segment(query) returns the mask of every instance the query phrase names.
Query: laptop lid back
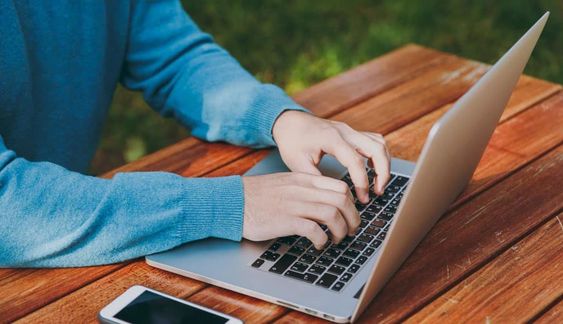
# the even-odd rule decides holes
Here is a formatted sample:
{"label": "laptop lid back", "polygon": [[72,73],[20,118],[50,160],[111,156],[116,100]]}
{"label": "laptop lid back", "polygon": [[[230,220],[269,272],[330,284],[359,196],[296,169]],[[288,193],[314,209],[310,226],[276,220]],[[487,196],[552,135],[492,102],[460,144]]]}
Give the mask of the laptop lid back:
{"label": "laptop lid back", "polygon": [[513,90],[527,62],[549,16],[548,11],[519,40],[467,93],[458,100],[455,104],[431,129],[402,202],[399,207],[372,273],[365,285],[351,320],[356,320],[386,283],[466,186],[471,178],[501,116]]}

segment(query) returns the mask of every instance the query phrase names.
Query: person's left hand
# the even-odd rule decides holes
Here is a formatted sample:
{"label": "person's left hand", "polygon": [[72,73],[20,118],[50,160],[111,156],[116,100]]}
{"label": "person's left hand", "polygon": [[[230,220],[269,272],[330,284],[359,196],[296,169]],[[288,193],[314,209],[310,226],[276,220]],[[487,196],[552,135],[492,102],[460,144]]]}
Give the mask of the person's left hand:
{"label": "person's left hand", "polygon": [[360,132],[353,129],[345,123],[327,120],[317,117],[305,112],[288,110],[279,116],[273,127],[272,133],[284,162],[291,170],[317,175],[321,174],[317,167],[323,155],[328,154],[333,156],[348,169],[351,178],[358,198],[363,203],[367,203],[369,199],[369,182],[364,162],[365,158],[369,159],[369,164],[375,168],[374,189],[375,193],[379,195],[383,193],[386,184],[390,177],[390,156],[383,137],[379,134],[367,132]]}

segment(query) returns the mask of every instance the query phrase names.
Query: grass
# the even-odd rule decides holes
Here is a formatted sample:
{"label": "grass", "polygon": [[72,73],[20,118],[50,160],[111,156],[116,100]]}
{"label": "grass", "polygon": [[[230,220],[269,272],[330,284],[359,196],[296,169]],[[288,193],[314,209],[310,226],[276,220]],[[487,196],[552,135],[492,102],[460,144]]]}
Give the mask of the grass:
{"label": "grass", "polygon": [[[342,0],[305,1],[293,0],[199,0],[183,2],[186,10],[202,29],[214,35],[217,42],[223,46],[260,80],[279,85],[291,94],[407,43],[416,43],[491,64],[513,44],[524,31],[547,10],[551,11],[550,19],[525,73],[559,83],[563,83],[563,2],[559,0],[527,1],[521,0],[483,1],[394,0],[390,1]],[[171,120],[164,119],[149,109],[139,95],[118,87],[113,102],[100,147],[92,164],[91,173],[99,174],[171,144],[190,134]]]}

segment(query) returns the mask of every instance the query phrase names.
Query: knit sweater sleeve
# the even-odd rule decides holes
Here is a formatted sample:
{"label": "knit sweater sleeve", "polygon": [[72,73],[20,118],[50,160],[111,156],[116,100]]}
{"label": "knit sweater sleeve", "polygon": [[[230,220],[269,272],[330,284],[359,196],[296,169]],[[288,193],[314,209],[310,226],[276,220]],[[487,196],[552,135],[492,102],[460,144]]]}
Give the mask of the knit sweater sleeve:
{"label": "knit sweater sleeve", "polygon": [[260,83],[253,77],[231,56],[213,41],[211,36],[201,31],[185,12],[178,1],[139,1],[133,3],[130,26],[128,45],[121,81],[126,87],[142,91],[147,102],[164,116],[172,116],[192,130],[192,134],[200,138],[211,141],[226,141],[234,144],[258,147],[274,145],[271,132],[275,120],[285,110],[306,110],[291,99],[279,88],[273,85]]}
{"label": "knit sweater sleeve", "polygon": [[117,174],[113,179],[104,179],[82,175],[48,162],[32,162],[17,156],[15,152],[7,148],[0,135],[0,267],[59,267],[97,265],[117,262],[165,250],[189,241],[210,237],[240,240],[242,232],[243,192],[240,177],[187,179],[170,173],[158,172],[130,173]]}

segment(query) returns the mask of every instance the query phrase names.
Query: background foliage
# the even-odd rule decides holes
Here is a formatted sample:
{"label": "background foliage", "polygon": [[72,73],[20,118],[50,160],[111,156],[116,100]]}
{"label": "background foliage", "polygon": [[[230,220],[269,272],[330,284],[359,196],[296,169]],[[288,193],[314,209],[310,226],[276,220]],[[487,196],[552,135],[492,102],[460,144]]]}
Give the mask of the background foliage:
{"label": "background foliage", "polygon": [[[278,84],[291,94],[409,42],[413,42],[491,64],[546,10],[552,11],[550,19],[525,73],[563,84],[562,56],[563,52],[563,1],[559,0],[450,1],[428,0],[390,0],[386,1],[344,0],[183,0],[184,7],[202,29],[214,35],[217,42],[223,46],[250,71],[263,81]],[[137,93],[118,88],[110,112],[100,147],[92,165],[92,173],[98,174],[171,144],[188,135],[188,131],[177,125],[174,121],[164,119],[149,109]]]}

